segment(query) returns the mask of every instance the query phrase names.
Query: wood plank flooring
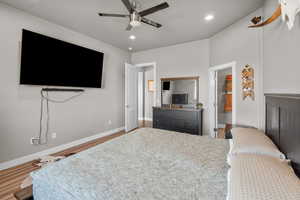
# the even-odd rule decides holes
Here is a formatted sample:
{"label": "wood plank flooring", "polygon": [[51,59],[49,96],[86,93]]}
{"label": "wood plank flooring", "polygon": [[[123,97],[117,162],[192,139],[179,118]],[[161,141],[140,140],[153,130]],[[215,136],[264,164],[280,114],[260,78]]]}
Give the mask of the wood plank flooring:
{"label": "wood plank flooring", "polygon": [[[20,190],[20,186],[23,181],[31,172],[36,170],[40,168],[33,165],[36,161],[37,160],[34,160],[15,167],[0,171],[0,200],[16,200],[13,195],[16,192]],[[52,155],[56,156],[62,156],[67,155],[73,153],[77,153],[85,150],[112,139],[120,136],[126,134],[124,130],[120,132],[112,135],[97,139],[87,143],[74,147],[65,150],[54,154]],[[152,127],[152,123],[148,121],[140,121],[139,126],[142,127]]]}

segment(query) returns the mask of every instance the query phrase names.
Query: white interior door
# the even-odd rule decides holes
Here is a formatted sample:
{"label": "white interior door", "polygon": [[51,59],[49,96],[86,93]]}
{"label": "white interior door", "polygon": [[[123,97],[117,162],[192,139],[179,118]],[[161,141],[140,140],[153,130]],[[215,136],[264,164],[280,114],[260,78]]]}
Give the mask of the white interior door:
{"label": "white interior door", "polygon": [[136,128],[138,128],[138,69],[134,66],[126,63],[125,66],[125,128],[126,132],[128,132]]}

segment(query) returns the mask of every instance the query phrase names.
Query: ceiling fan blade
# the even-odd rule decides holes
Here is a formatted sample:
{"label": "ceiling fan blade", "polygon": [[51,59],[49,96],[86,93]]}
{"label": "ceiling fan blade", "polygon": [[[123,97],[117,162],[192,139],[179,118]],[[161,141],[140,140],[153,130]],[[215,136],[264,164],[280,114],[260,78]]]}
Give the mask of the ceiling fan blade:
{"label": "ceiling fan blade", "polygon": [[129,0],[122,0],[123,3],[129,12],[130,13],[131,13],[135,10],[134,9],[131,4]]}
{"label": "ceiling fan blade", "polygon": [[162,27],[162,25],[158,23],[153,21],[146,18],[142,18],[142,20],[140,20],[144,23],[155,27],[158,28]]}
{"label": "ceiling fan blade", "polygon": [[140,16],[143,16],[141,17],[149,15],[153,13],[169,7],[169,5],[166,1],[165,3],[163,3],[159,5],[153,7],[140,12],[139,11]]}
{"label": "ceiling fan blade", "polygon": [[128,31],[130,31],[133,27],[129,24],[126,29]]}
{"label": "ceiling fan blade", "polygon": [[113,14],[103,13],[99,13],[99,16],[106,17],[129,17],[129,15],[117,14]]}

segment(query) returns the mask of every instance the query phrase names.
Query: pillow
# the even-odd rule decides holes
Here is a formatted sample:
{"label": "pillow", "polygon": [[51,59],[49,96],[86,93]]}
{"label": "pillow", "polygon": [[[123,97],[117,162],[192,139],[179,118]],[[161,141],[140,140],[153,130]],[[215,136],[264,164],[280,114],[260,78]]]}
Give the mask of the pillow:
{"label": "pillow", "polygon": [[227,162],[230,166],[231,155],[231,152],[233,148],[233,140],[231,139],[229,139],[229,147],[230,145],[229,151],[227,155]]}
{"label": "pillow", "polygon": [[228,192],[227,200],[300,200],[300,180],[295,174],[292,168],[288,165],[287,161],[282,161],[269,156],[257,155],[246,154],[242,154],[233,158],[231,168],[229,175],[229,179]]}
{"label": "pillow", "polygon": [[231,132],[233,139],[234,139],[239,136],[242,135],[257,134],[264,134],[264,132],[254,128],[233,128],[231,131]]}
{"label": "pillow", "polygon": [[256,129],[246,128],[236,128],[232,130],[233,140],[233,146],[228,156],[229,163],[230,165],[230,158],[239,154],[255,154],[266,155],[284,160],[285,159],[285,155],[279,151],[277,147],[275,145],[263,132]]}

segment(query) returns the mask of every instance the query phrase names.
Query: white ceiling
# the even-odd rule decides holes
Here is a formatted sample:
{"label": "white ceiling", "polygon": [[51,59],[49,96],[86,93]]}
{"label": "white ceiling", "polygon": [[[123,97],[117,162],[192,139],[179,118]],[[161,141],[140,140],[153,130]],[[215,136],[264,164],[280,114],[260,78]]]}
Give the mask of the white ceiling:
{"label": "white ceiling", "polygon": [[[102,18],[97,15],[98,12],[115,13],[127,14],[127,10],[120,0],[0,0],[0,1],[9,5],[45,19],[80,32],[120,48],[127,50],[129,46],[133,47],[134,51],[138,51],[172,45],[180,43],[208,38],[231,24],[262,6],[264,0],[135,0],[141,5],[140,10],[146,9],[160,3],[167,1],[171,7],[148,16],[146,17],[162,24],[163,28],[157,29],[147,25],[143,25],[131,31],[124,31],[128,24],[128,20],[124,18]],[[214,14],[216,19],[210,22],[205,22],[204,17],[208,14]],[[127,37],[132,34],[136,35],[137,39],[131,42]]]}

